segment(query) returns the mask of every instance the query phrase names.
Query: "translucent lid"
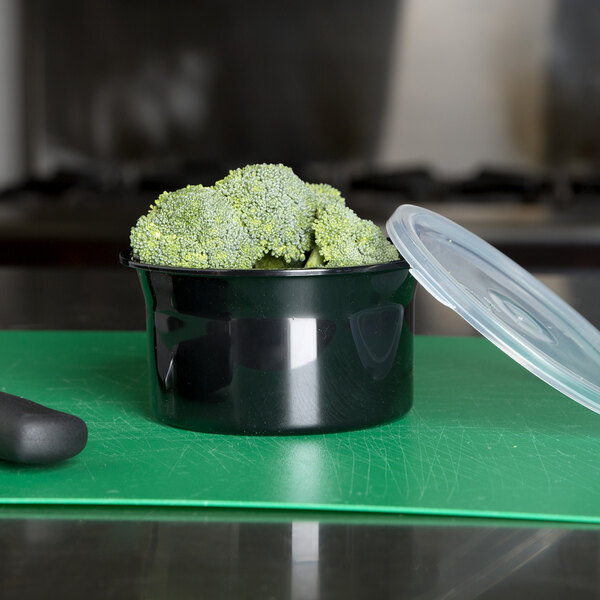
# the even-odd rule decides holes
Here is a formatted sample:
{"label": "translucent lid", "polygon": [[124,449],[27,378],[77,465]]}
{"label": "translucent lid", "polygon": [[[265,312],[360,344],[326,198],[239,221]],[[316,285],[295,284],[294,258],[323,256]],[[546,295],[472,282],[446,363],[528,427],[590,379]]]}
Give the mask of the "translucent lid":
{"label": "translucent lid", "polygon": [[600,332],[575,310],[525,270],[482,239],[450,220],[432,211],[412,205],[401,205],[387,221],[387,234],[411,266],[411,271],[416,280],[443,304],[451,308],[508,355],[550,385],[595,412],[600,412]]}

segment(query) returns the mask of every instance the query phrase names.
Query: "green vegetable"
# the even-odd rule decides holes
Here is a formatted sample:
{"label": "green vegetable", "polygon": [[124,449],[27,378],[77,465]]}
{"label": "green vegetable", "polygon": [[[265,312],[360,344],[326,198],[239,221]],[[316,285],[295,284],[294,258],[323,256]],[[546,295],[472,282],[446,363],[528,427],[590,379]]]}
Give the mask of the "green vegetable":
{"label": "green vegetable", "polygon": [[268,253],[263,256],[254,264],[253,268],[257,269],[270,270],[282,269],[286,268],[290,268],[290,264],[286,263],[286,262],[283,258],[274,256],[270,253]]}
{"label": "green vegetable", "polygon": [[260,245],[245,226],[238,211],[220,194],[214,189],[201,186],[190,186],[173,192],[164,192],[150,209],[149,213],[141,217],[131,232],[131,244],[135,258],[150,264],[197,268],[251,269],[264,253]]}
{"label": "green vegetable", "polygon": [[[345,205],[332,203],[319,210],[313,223],[313,228],[315,235],[315,249],[308,260],[321,262],[328,267],[337,267],[354,266],[390,262],[399,258],[397,250],[383,235],[379,227],[371,221],[359,218],[354,211]],[[318,252],[319,258],[313,258],[314,251]]]}
{"label": "green vegetable", "polygon": [[313,216],[316,215],[319,210],[331,205],[338,205],[345,206],[345,201],[339,190],[327,184],[319,183],[308,183],[307,186],[311,195],[310,202],[313,212]]}
{"label": "green vegetable", "polygon": [[346,204],[340,192],[327,184],[304,183],[288,166],[258,163],[234,170],[211,187],[192,186],[161,194],[147,214],[140,217],[131,231],[131,245],[135,259],[151,264],[180,267],[226,269],[266,269],[336,267],[373,264],[397,260],[399,256],[394,246],[386,240],[381,231],[373,222],[359,218]]}
{"label": "green vegetable", "polygon": [[258,241],[264,253],[270,253],[277,258],[283,258],[287,263],[304,260],[305,254],[311,247],[311,223],[314,212],[311,202],[311,193],[309,187],[288,168],[282,165],[261,164],[247,166],[230,172],[228,176],[214,185],[215,189],[226,197],[233,206],[252,238]]}

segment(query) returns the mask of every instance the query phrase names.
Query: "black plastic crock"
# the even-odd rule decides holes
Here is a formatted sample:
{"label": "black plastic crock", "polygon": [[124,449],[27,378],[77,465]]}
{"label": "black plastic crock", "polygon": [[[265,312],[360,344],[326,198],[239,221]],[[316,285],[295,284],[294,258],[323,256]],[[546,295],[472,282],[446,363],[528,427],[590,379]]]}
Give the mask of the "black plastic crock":
{"label": "black plastic crock", "polygon": [[156,266],[136,262],[129,251],[120,253],[120,262],[138,271],[146,304],[152,410],[159,421],[176,427],[206,432],[264,435],[319,433],[359,429],[391,421],[405,414],[412,406],[413,351],[412,301],[415,283],[404,260],[372,266],[326,269],[248,270],[202,270]]}

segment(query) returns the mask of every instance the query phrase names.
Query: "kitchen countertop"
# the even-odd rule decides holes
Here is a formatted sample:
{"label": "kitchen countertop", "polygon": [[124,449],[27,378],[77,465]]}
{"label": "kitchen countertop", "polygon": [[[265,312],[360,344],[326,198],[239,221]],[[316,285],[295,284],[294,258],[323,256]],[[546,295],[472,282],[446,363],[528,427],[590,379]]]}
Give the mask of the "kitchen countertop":
{"label": "kitchen countertop", "polygon": [[[33,504],[28,506],[3,506],[0,510],[0,575],[4,599],[40,597],[51,588],[62,598],[165,598],[169,597],[244,598],[488,598],[591,598],[600,591],[600,531],[593,524],[380,514],[347,514],[312,511],[162,507],[50,507]],[[0,270],[0,283],[4,291],[0,303],[0,329],[119,329],[138,330],[144,327],[143,303],[134,273],[123,268],[45,268],[5,267]],[[592,269],[540,274],[543,279],[596,325],[600,325],[597,303],[600,274]],[[472,334],[452,321],[446,310],[437,311],[417,294],[417,314],[423,312],[419,333]]]}

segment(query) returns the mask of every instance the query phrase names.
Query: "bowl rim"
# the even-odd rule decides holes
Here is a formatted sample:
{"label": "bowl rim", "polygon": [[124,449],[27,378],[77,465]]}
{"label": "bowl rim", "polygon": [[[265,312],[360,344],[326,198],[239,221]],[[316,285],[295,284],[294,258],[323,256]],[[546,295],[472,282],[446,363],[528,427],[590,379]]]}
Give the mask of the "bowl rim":
{"label": "bowl rim", "polygon": [[362,273],[368,273],[406,269],[411,268],[405,258],[390,262],[367,265],[344,267],[316,268],[262,269],[202,269],[156,265],[141,262],[134,259],[131,248],[120,251],[119,258],[120,264],[138,270],[177,275],[204,276],[222,277],[227,276],[256,277],[306,277],[328,275],[344,275]]}

